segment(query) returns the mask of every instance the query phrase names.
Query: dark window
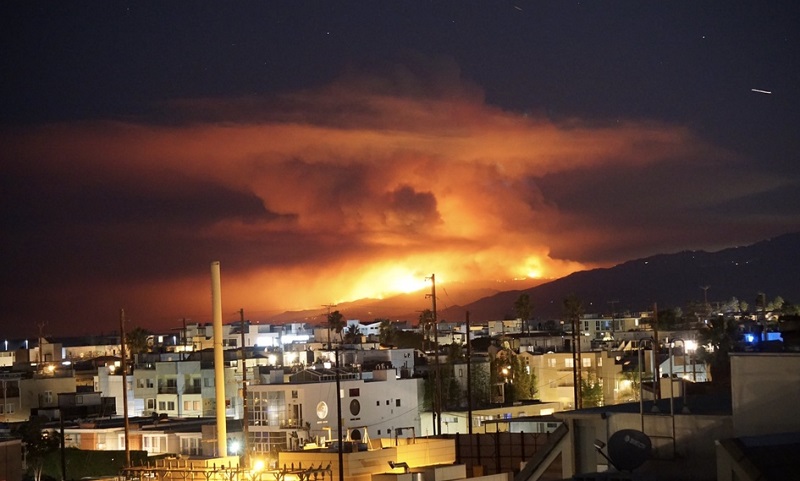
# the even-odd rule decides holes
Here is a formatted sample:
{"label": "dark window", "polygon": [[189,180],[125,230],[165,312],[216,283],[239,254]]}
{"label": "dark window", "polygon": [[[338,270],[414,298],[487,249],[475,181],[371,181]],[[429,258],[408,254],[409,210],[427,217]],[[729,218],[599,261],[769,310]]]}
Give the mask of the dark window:
{"label": "dark window", "polygon": [[350,388],[349,391],[349,396],[352,397],[359,397],[360,393],[360,389],[358,388]]}
{"label": "dark window", "polygon": [[398,399],[396,401],[396,407],[400,407],[401,405],[401,401],[402,400]]}

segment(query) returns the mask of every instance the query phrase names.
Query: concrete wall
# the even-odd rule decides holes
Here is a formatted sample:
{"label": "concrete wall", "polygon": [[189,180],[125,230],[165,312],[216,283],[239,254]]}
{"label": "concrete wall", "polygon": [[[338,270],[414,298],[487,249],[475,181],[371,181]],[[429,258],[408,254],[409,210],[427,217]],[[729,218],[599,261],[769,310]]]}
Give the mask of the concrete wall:
{"label": "concrete wall", "polygon": [[7,481],[14,481],[22,479],[22,452],[21,441],[17,439],[0,441],[0,479]]}
{"label": "concrete wall", "polygon": [[[374,450],[343,454],[343,463],[344,479],[348,481],[371,481],[372,475],[392,472],[387,461],[400,462],[405,462],[412,468],[441,464],[451,464],[455,462],[455,441],[451,439],[418,439],[416,443]],[[338,474],[339,470],[338,453],[332,452],[307,451],[303,452],[287,452],[279,452],[278,463],[278,469],[290,465],[307,467],[312,466],[330,466],[333,473],[333,480],[339,480]]]}
{"label": "concrete wall", "polygon": [[800,400],[800,353],[733,353],[731,357],[733,424],[736,437],[800,431],[800,418],[797,414],[798,400]]}
{"label": "concrete wall", "polygon": [[[649,436],[653,447],[652,458],[637,469],[636,473],[648,473],[655,479],[714,480],[716,475],[716,440],[731,437],[733,432],[732,420],[730,416],[678,414],[674,415],[674,452],[673,447],[673,417],[662,414],[655,415],[647,414],[644,418],[644,433]],[[597,451],[593,444],[596,439],[608,444],[609,437],[621,429],[631,429],[642,431],[642,418],[638,413],[574,414],[563,414],[569,429],[568,438],[562,457],[563,474],[566,479],[577,473],[595,472],[604,469],[608,463]]]}

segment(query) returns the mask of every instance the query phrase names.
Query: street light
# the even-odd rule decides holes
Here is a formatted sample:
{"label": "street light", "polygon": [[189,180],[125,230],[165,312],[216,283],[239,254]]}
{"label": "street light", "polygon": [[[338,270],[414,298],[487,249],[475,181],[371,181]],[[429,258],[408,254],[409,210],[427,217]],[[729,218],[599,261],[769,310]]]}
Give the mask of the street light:
{"label": "street light", "polygon": [[690,356],[690,361],[692,365],[692,378],[693,382],[697,383],[696,374],[696,367],[694,356],[695,352],[697,348],[697,342],[693,340],[686,340],[685,343],[685,348],[687,352]]}

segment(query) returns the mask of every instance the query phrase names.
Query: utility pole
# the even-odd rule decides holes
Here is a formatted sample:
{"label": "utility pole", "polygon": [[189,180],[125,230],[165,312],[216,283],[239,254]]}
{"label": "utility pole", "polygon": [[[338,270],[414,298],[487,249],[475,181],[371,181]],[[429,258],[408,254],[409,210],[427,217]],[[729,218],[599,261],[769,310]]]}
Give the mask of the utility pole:
{"label": "utility pole", "polygon": [[467,386],[468,408],[468,433],[471,435],[473,431],[472,408],[472,387],[471,364],[471,354],[472,356],[470,337],[470,312],[466,310],[466,323],[467,363]]}
{"label": "utility pole", "polygon": [[434,410],[436,418],[436,424],[435,435],[441,435],[441,415],[442,407],[441,384],[439,356],[438,324],[436,302],[435,279],[435,274],[432,274],[430,278],[432,283],[431,294],[427,296],[432,299],[432,305],[434,340],[434,364],[435,368],[434,399]]}
{"label": "utility pole", "polygon": [[131,462],[129,440],[129,430],[130,430],[128,414],[128,407],[127,372],[127,358],[126,353],[125,330],[124,326],[125,318],[124,309],[120,309],[120,330],[121,357],[122,377],[123,407],[124,427],[125,461],[124,468],[130,467]]}
{"label": "utility pole", "polygon": [[654,302],[654,316],[653,329],[654,333],[653,346],[653,361],[654,391],[654,396],[656,400],[661,399],[658,359],[658,354],[660,343],[658,333],[658,317],[657,302]]}
{"label": "utility pole", "polygon": [[704,293],[704,302],[703,306],[704,312],[705,317],[708,318],[710,315],[710,306],[708,302],[707,292],[710,287],[709,285],[704,285],[706,286],[700,286],[700,289],[702,289]]}
{"label": "utility pole", "polygon": [[249,421],[248,417],[247,392],[247,377],[245,333],[245,321],[243,308],[240,308],[241,332],[241,346],[242,376],[243,422],[244,453],[243,460],[245,468],[249,467],[249,451],[248,442],[249,432],[248,425]]}
{"label": "utility pole", "polygon": [[342,423],[343,419],[342,417],[341,394],[340,376],[339,357],[339,349],[338,346],[335,350],[335,366],[336,372],[335,376],[336,384],[337,414],[338,438],[338,472],[340,481],[344,481],[343,443]]}
{"label": "utility pole", "polygon": [[43,350],[42,352],[43,346],[43,340],[44,338],[43,333],[44,323],[40,322],[38,325],[39,331],[38,341],[37,364],[37,369],[39,373],[43,372],[44,368],[43,363],[44,359]]}
{"label": "utility pole", "polygon": [[610,300],[612,301],[608,301],[608,303],[611,307],[611,335],[612,339],[614,338],[615,328],[615,310],[614,306],[620,301],[617,300]]}
{"label": "utility pole", "polygon": [[187,347],[187,338],[186,321],[186,317],[182,318],[182,336],[183,350],[181,356],[181,360],[184,360],[186,355]]}

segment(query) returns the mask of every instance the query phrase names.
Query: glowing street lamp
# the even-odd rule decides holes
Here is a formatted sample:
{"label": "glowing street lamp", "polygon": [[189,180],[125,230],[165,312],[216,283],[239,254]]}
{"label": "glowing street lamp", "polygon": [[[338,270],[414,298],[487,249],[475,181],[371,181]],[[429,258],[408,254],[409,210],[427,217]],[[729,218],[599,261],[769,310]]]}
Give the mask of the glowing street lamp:
{"label": "glowing street lamp", "polygon": [[697,348],[697,342],[694,340],[686,340],[685,343],[685,348],[690,357],[690,361],[692,366],[692,381],[697,382],[696,376],[695,357],[694,359],[695,352]]}

